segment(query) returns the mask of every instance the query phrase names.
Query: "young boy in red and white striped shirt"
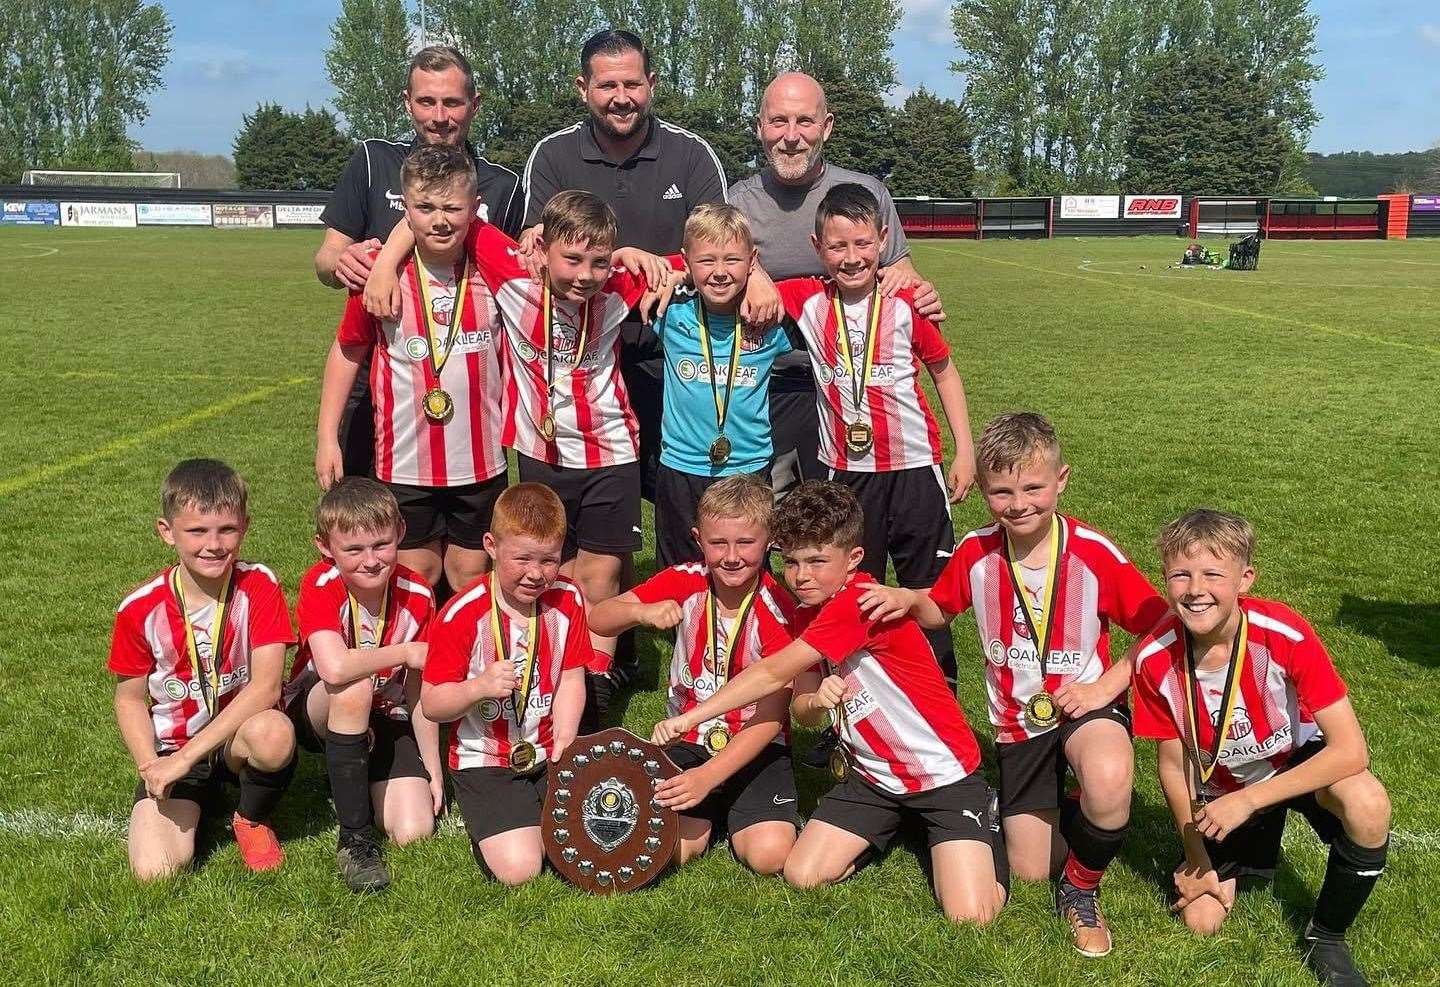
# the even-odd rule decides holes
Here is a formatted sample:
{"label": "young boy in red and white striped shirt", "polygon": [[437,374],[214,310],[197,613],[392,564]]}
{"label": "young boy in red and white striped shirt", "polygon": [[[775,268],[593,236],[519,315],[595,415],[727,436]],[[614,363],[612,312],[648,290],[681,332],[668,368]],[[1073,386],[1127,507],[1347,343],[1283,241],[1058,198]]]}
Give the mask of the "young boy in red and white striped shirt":
{"label": "young boy in red and white striped shirt", "polygon": [[[887,298],[879,287],[879,262],[889,235],[873,192],[848,182],[829,189],[817,209],[812,242],[831,281],[792,278],[777,285],[787,312],[805,340],[817,381],[820,461],[829,469],[829,478],[854,490],[865,516],[862,570],[883,583],[888,559],[893,561],[899,586],[917,588],[932,585],[956,544],[949,506],[966,496],[974,481],[974,461],[964,386],[937,326],[915,309],[909,288]],[[932,378],[956,451],[948,475],[942,472],[942,436],[922,387],[922,370]],[[949,630],[926,635],[952,688],[957,670]]]}
{"label": "young boy in red and white striped shirt", "polygon": [[[553,197],[542,212],[544,277],[535,281],[518,260],[516,243],[490,223],[475,223],[466,240],[467,255],[495,298],[504,334],[503,443],[516,451],[519,480],[543,483],[558,494],[566,509],[565,568],[592,606],[619,593],[622,570],[630,554],[641,547],[638,427],[619,368],[620,325],[653,283],[668,279],[671,263],[634,248],[615,249],[619,224],[609,206],[589,192],[565,191]],[[380,254],[365,292],[367,302],[383,308],[391,296],[393,262],[407,238],[398,229]],[[593,672],[607,671],[616,642],[596,636]]]}
{"label": "young boy in red and white striped shirt", "polygon": [[1254,582],[1254,530],[1242,517],[1200,508],[1167,525],[1158,538],[1171,612],[1138,642],[1134,673],[1136,734],[1158,742],[1158,777],[1182,839],[1183,857],[1174,874],[1175,905],[1188,927],[1204,936],[1218,932],[1234,904],[1238,878],[1273,876],[1289,809],[1301,814],[1330,849],[1326,873],[1302,940],[1306,962],[1322,984],[1364,984],[1344,938],[1386,866],[1391,810],[1386,790],[1368,769],[1369,750],[1344,684],[1325,648],[1305,619],[1284,604],[1247,595]]}
{"label": "young boy in red and white striped shirt", "polygon": [[283,592],[273,572],[263,565],[239,561],[238,554],[248,527],[247,486],[231,467],[211,458],[179,462],[163,483],[157,533],[177,554],[177,563],[125,598],[118,608],[107,667],[118,677],[114,705],[120,732],[140,774],[126,839],[132,872],[143,881],[172,876],[193,860],[198,822],[227,784],[239,784],[239,803],[231,821],[242,859],[250,870],[278,869],[285,856],[268,821],[293,774],[295,739],[290,723],[278,708],[286,647],[295,641]]}
{"label": "young boy in red and white striped shirt", "polygon": [[485,545],[496,561],[491,572],[463,589],[446,605],[432,627],[421,695],[423,714],[438,723],[453,722],[447,761],[475,856],[503,884],[520,884],[540,874],[544,856],[539,826],[548,766],[574,740],[585,701],[584,667],[591,654],[584,602],[577,587],[559,574],[566,527],[565,509],[554,492],[539,484],[522,482],[504,492],[497,501]]}
{"label": "young boy in red and white striped shirt", "polygon": [[434,586],[445,576],[452,587],[465,585],[489,567],[481,543],[495,500],[507,484],[501,422],[501,339],[494,300],[484,279],[466,255],[465,239],[476,213],[476,175],[468,155],[460,148],[426,144],[407,157],[401,172],[407,220],[415,238],[406,240],[399,290],[403,300],[393,319],[368,315],[359,292],[350,295],[325,367],[317,429],[316,472],[323,489],[341,476],[342,458],[338,432],[346,399],[365,356],[371,355],[371,382],[375,419],[375,476],[397,496],[406,524],[398,560]]}
{"label": "young boy in red and white striped shirt", "polygon": [[[1113,621],[1133,634],[1143,633],[1165,612],[1164,602],[1137,568],[1099,531],[1057,511],[1069,475],[1053,425],[1037,413],[1003,413],[985,426],[977,446],[980,487],[995,523],[965,535],[935,585],[926,592],[872,586],[862,604],[873,617],[910,613],[925,626],[946,629],[957,614],[973,608],[986,664],[986,684],[999,764],[999,802],[1011,867],[1024,880],[1047,880],[1058,871],[1057,911],[1070,923],[1076,950],[1089,957],[1104,956],[1112,947],[1112,936],[1097,902],[1101,877],[1124,841],[1133,787],[1133,751],[1125,696],[1131,668],[1128,656],[1111,663],[1108,626]],[[1072,770],[1081,786],[1078,799],[1066,796],[1065,782]]]}
{"label": "young boy in red and white striped shirt", "polygon": [[385,485],[364,477],[344,477],[328,490],[317,505],[315,544],[322,557],[302,578],[297,605],[301,644],[282,698],[301,745],[324,756],[339,827],[337,866],[346,885],[356,892],[380,891],[390,883],[376,827],[377,816],[389,838],[399,846],[431,835],[444,798],[437,726],[419,713],[420,672],[427,656],[426,638],[435,610],[433,593],[420,575],[396,561],[405,530],[398,503]]}
{"label": "young boy in red and white striped shirt", "polygon": [[[597,606],[590,616],[592,629],[615,635],[640,625],[659,630],[677,629],[670,669],[668,711],[672,717],[689,711],[746,668],[790,644],[790,600],[766,569],[773,495],[769,486],[749,473],[719,479],[700,496],[693,535],[705,561],[670,566],[631,591]],[[758,874],[779,874],[795,841],[800,820],[789,743],[788,691],[783,690],[746,707],[730,711],[699,724],[669,748],[670,756],[683,773],[659,784],[657,801],[682,813],[676,862],[682,864],[704,852],[713,838],[727,832],[735,857]]]}
{"label": "young boy in red and white striped shirt", "polygon": [[909,617],[879,623],[862,615],[858,601],[870,577],[861,575],[863,517],[852,490],[830,481],[808,481],[795,488],[776,509],[773,533],[783,555],[786,581],[805,607],[797,619],[798,638],[776,654],[749,666],[694,709],[656,725],[654,740],[668,744],[711,719],[794,686],[792,714],[804,724],[831,718],[841,739],[834,765],[842,780],[824,796],[785,863],[785,877],[793,885],[807,888],[840,881],[852,874],[870,852],[888,848],[906,822],[922,826],[934,866],[934,891],[946,915],[956,921],[988,924],[1008,897],[1008,874],[1003,845],[990,808],[990,791],[979,774],[980,754],[976,740],[918,625]]}

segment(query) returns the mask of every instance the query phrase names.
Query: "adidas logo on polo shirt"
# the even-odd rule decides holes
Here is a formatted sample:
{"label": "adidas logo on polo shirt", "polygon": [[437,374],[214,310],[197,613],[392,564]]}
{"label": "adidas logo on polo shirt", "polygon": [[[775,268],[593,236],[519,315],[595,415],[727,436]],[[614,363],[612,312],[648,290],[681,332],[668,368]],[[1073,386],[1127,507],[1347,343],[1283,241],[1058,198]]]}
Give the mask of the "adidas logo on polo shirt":
{"label": "adidas logo on polo shirt", "polygon": [[684,197],[676,184],[672,183],[662,196],[662,200],[672,200]]}

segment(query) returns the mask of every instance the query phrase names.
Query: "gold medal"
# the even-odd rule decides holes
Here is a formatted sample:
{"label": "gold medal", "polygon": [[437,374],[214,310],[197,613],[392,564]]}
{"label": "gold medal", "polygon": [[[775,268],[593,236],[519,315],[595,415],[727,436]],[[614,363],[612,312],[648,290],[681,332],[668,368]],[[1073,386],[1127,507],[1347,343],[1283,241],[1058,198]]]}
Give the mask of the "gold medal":
{"label": "gold medal", "polygon": [[848,759],[842,746],[838,743],[830,752],[828,763],[830,773],[836,781],[844,781],[849,773]]}
{"label": "gold medal", "polygon": [[552,413],[546,413],[541,419],[539,425],[539,432],[543,440],[548,443],[554,441],[556,436],[556,425],[554,417]]}
{"label": "gold medal", "polygon": [[722,434],[713,441],[709,449],[709,459],[712,466],[720,467],[729,459],[732,449],[732,445],[729,439]]}
{"label": "gold medal", "polygon": [[1032,697],[1027,703],[1025,709],[1026,716],[1032,725],[1038,728],[1047,729],[1054,726],[1059,721],[1059,712],[1053,697],[1048,692],[1042,691]]}
{"label": "gold medal", "polygon": [[713,755],[717,754],[727,746],[731,738],[730,728],[725,723],[719,723],[709,729],[704,736],[704,747]]}
{"label": "gold medal", "polygon": [[532,743],[523,740],[517,742],[511,746],[508,761],[512,770],[522,774],[528,772],[535,766],[537,759],[537,749]]}
{"label": "gold medal", "polygon": [[438,424],[444,424],[453,416],[454,406],[453,400],[448,392],[437,386],[427,391],[423,398],[423,409],[426,417],[431,421]]}
{"label": "gold medal", "polygon": [[871,296],[868,304],[861,364],[856,366],[856,356],[851,347],[849,330],[842,300],[837,293],[833,301],[840,355],[849,374],[850,393],[856,418],[847,424],[845,431],[846,453],[852,456],[864,456],[870,452],[874,441],[873,428],[863,418],[865,411],[864,395],[872,371],[878,334],[881,305],[878,289]]}
{"label": "gold medal", "polygon": [[858,456],[862,456],[869,452],[873,444],[873,428],[866,422],[857,420],[850,423],[846,429],[846,445],[848,453]]}
{"label": "gold medal", "polygon": [[452,419],[454,412],[453,398],[440,384],[441,373],[452,352],[457,335],[462,327],[468,293],[468,261],[463,261],[457,282],[456,294],[451,319],[443,345],[443,355],[440,351],[442,341],[435,322],[431,300],[426,289],[428,271],[420,257],[417,249],[414,254],[414,270],[416,293],[420,301],[420,318],[425,328],[426,362],[428,389],[422,398],[422,407],[425,417],[433,423],[443,425]]}

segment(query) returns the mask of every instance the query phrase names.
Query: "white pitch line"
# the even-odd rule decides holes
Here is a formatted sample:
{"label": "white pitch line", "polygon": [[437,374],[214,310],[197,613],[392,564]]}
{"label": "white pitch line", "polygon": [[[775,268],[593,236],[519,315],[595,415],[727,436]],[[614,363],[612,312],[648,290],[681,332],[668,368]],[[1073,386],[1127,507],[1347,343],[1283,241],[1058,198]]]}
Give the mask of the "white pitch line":
{"label": "white pitch line", "polygon": [[35,808],[23,808],[15,810],[0,810],[0,832],[23,836],[38,836],[53,839],[124,838],[128,821],[99,815],[87,811],[71,814],[63,814]]}
{"label": "white pitch line", "polygon": [[[1362,284],[1351,283],[1284,281],[1254,279],[1247,277],[1224,281],[1226,285],[1255,285],[1310,288],[1332,288],[1351,289],[1440,291],[1440,285],[1397,285],[1368,283]],[[1183,284],[1186,278],[1207,276],[1202,271],[1208,272],[1213,269],[1199,269],[1195,274],[1174,275],[1170,274],[1109,270],[1096,266],[1097,262],[1084,260],[1076,268],[1081,271],[1092,274],[1155,278]],[[1245,273],[1216,271],[1212,273]]]}

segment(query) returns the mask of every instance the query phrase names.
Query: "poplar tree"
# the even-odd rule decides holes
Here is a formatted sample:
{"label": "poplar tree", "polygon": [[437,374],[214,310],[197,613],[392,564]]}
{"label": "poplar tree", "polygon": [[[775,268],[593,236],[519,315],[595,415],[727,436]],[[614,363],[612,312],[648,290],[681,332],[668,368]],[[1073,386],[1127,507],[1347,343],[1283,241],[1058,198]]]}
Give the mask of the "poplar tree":
{"label": "poplar tree", "polygon": [[332,43],[325,56],[328,77],[336,90],[335,107],[345,118],[347,133],[356,140],[374,137],[399,140],[413,128],[404,106],[402,94],[408,84],[407,73],[411,37],[403,0],[342,0],[340,14],[331,27]]}

